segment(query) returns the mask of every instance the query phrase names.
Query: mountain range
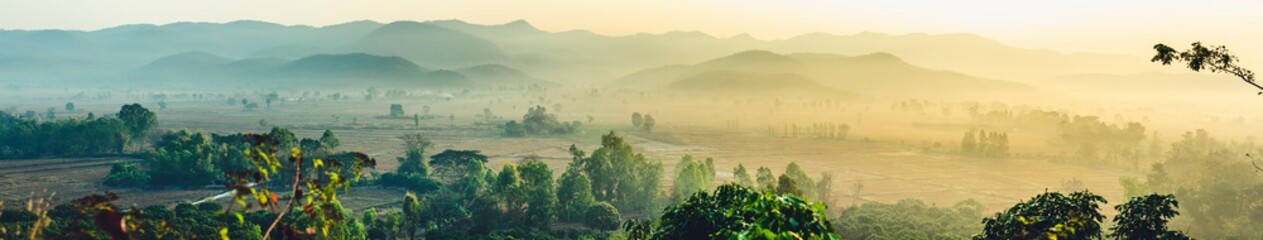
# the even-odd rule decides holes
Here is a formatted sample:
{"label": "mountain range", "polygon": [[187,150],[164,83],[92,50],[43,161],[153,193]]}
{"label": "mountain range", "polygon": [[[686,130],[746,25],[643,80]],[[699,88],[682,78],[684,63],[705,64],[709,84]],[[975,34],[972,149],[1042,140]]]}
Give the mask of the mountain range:
{"label": "mountain range", "polygon": [[[1144,59],[1130,56],[1095,54],[1067,54],[1049,50],[1018,48],[972,34],[913,34],[893,35],[869,32],[847,35],[812,33],[786,39],[764,40],[744,35],[717,37],[698,32],[677,32],[608,36],[581,30],[554,32],[540,30],[524,20],[497,25],[472,24],[454,19],[422,22],[406,21],[387,23],[359,21],[319,27],[253,21],[127,25],[92,31],[50,30],[0,30],[0,83],[43,83],[180,83],[181,79],[212,80],[224,83],[257,83],[260,78],[279,84],[313,83],[340,85],[339,79],[371,79],[370,85],[421,87],[458,87],[549,82],[563,85],[609,87],[669,87],[669,80],[680,80],[711,71],[728,71],[708,77],[742,74],[773,74],[742,79],[762,79],[787,72],[831,88],[865,94],[901,96],[926,94],[916,88],[934,89],[939,87],[971,93],[965,86],[980,84],[973,89],[1019,89],[1046,79],[1083,73],[1125,75],[1160,69]],[[656,74],[663,78],[632,81]]]}

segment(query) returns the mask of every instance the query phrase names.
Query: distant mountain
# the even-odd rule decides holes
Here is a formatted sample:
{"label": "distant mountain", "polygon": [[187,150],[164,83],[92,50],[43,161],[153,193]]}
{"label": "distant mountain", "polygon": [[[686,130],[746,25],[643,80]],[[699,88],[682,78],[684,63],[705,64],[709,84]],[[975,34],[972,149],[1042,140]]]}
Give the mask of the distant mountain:
{"label": "distant mountain", "polygon": [[768,78],[785,78],[787,84],[800,85],[804,78],[813,80],[821,85],[868,96],[893,97],[950,98],[973,97],[1000,94],[1028,94],[1038,92],[1032,88],[1018,83],[974,77],[954,72],[928,69],[909,64],[890,54],[880,53],[858,56],[847,56],[828,54],[798,54],[782,55],[767,51],[743,51],[742,52],[692,65],[676,65],[644,70],[629,75],[619,80],[616,85],[645,88],[678,87],[682,84],[686,86],[702,86],[682,81],[694,81],[697,76],[714,77],[713,72],[722,72],[722,76],[736,82],[768,82]]}
{"label": "distant mountain", "polygon": [[395,22],[380,27],[348,45],[339,49],[344,52],[357,52],[387,56],[400,56],[423,65],[445,67],[465,66],[478,64],[503,62],[506,58],[501,50],[493,43],[473,35],[429,24],[416,22]]}
{"label": "distant mountain", "polygon": [[[422,66],[451,69],[488,64],[509,66],[538,78],[566,84],[601,85],[643,69],[673,64],[695,63],[749,49],[766,49],[782,53],[805,52],[858,56],[881,52],[896,55],[908,63],[935,69],[947,69],[975,76],[1028,83],[1057,76],[1088,72],[1123,74],[1153,71],[1158,67],[1138,57],[1095,54],[1068,54],[1047,50],[1017,48],[971,34],[915,34],[893,35],[870,33],[843,35],[816,33],[780,40],[761,40],[742,34],[724,38],[688,31],[618,36],[606,36],[583,30],[556,32],[542,31],[524,20],[495,25],[473,24],[457,20],[423,22],[402,21],[384,24],[370,21],[359,21],[321,27],[285,25],[256,21],[237,21],[225,23],[201,23],[185,22],[162,25],[126,25],[92,31],[35,30],[0,30],[0,80],[7,83],[38,80],[42,83],[54,83],[58,80],[78,80],[77,84],[96,83],[144,66],[161,57],[193,51],[209,53],[231,59],[298,59],[313,55],[364,53],[379,56],[397,56]],[[826,84],[827,80],[805,75]]]}
{"label": "distant mountain", "polygon": [[160,58],[125,75],[125,78],[137,83],[168,85],[207,85],[217,87],[293,87],[326,88],[371,86],[417,88],[440,88],[473,86],[473,83],[460,74],[454,74],[449,71],[433,70],[419,66],[403,58],[379,56],[359,53],[351,54],[318,54],[291,61],[278,58],[254,58],[234,60],[203,52],[187,52]]}
{"label": "distant mountain", "polygon": [[490,64],[451,70],[433,69],[420,66],[402,57],[373,55],[361,53],[341,54],[317,54],[291,61],[280,58],[249,58],[236,60],[200,51],[193,51],[161,57],[148,64],[123,75],[131,83],[160,86],[203,85],[214,87],[296,87],[319,88],[359,87],[366,86],[412,88],[436,88],[522,86],[536,84],[544,86],[556,86],[556,83],[541,80],[519,70],[502,65]]}
{"label": "distant mountain", "polygon": [[455,71],[482,85],[491,86],[527,86],[531,85],[550,86],[558,86],[557,83],[542,80],[520,70],[497,64],[485,64],[476,66],[457,69]]}
{"label": "distant mountain", "polygon": [[788,39],[770,42],[768,49],[784,52],[810,52],[857,55],[879,52],[891,53],[918,65],[941,69],[949,69],[976,75],[1023,82],[1034,82],[1047,77],[1067,74],[1089,72],[1128,73],[1157,70],[1159,66],[1149,63],[1146,59],[1132,56],[1100,54],[1066,54],[1050,50],[1017,48],[994,40],[971,34],[946,34],[934,35],[918,33],[898,35],[864,32],[851,35],[837,35],[821,33],[806,34]]}
{"label": "distant mountain", "polygon": [[686,77],[671,83],[664,88],[670,90],[681,91],[696,94],[739,94],[748,96],[765,94],[776,95],[820,95],[841,98],[856,99],[860,97],[856,94],[824,86],[805,76],[792,73],[759,73],[732,71],[709,71]]}

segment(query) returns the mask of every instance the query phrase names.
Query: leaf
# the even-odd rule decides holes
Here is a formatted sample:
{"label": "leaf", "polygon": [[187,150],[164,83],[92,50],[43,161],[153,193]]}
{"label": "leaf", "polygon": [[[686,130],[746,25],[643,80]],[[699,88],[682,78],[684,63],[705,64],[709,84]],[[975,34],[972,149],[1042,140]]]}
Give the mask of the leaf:
{"label": "leaf", "polygon": [[[234,212],[233,214],[237,219],[239,223],[244,223],[244,219],[243,215],[239,212]],[[226,232],[226,228],[222,230],[220,230]]]}
{"label": "leaf", "polygon": [[321,168],[324,164],[324,163],[321,159],[317,159],[313,161],[313,169],[317,169],[317,170]]}
{"label": "leaf", "polygon": [[269,196],[270,199],[273,204],[278,204],[278,198],[277,194],[274,193],[276,192],[268,192]]}
{"label": "leaf", "polygon": [[220,235],[222,240],[230,240],[228,233],[228,229],[226,227],[222,227],[219,229],[219,233]]}

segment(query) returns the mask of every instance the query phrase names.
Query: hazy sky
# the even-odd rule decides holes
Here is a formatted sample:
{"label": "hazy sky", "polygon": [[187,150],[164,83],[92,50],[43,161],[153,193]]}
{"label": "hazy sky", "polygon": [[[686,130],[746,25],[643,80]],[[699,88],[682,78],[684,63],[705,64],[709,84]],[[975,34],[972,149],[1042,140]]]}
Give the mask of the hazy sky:
{"label": "hazy sky", "polygon": [[847,34],[866,31],[900,34],[914,32],[939,33],[974,33],[1020,47],[1046,48],[1070,52],[1102,52],[1146,55],[1154,42],[1165,42],[1182,45],[1195,40],[1231,46],[1245,58],[1263,58],[1263,0],[1212,0],[1190,1],[1150,0],[968,0],[954,1],[932,0],[785,0],[781,1],[709,0],[688,1],[670,0],[602,1],[547,0],[533,1],[436,0],[415,1],[383,0],[332,1],[328,0],[280,1],[274,0],[0,0],[0,29],[97,29],[121,24],[144,23],[162,24],[181,21],[225,22],[243,19],[319,26],[366,19],[377,21],[459,19],[474,23],[495,24],[524,19],[544,30],[557,31],[584,29],[603,34],[622,35],[641,32],[656,33],[677,30],[696,30],[722,37],[745,33],[764,39],[785,38],[812,32]]}

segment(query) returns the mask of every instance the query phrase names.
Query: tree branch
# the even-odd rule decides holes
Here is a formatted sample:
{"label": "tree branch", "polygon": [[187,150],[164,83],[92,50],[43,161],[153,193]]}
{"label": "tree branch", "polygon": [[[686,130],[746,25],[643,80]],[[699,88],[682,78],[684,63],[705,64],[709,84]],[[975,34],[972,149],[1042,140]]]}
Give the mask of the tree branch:
{"label": "tree branch", "polygon": [[270,234],[279,223],[287,212],[292,211],[293,203],[297,200],[299,195],[297,191],[300,191],[299,185],[301,177],[301,167],[302,159],[296,161],[295,167],[294,182],[292,186],[291,196],[289,200],[285,206],[272,223],[264,234],[262,239],[269,239]]}

